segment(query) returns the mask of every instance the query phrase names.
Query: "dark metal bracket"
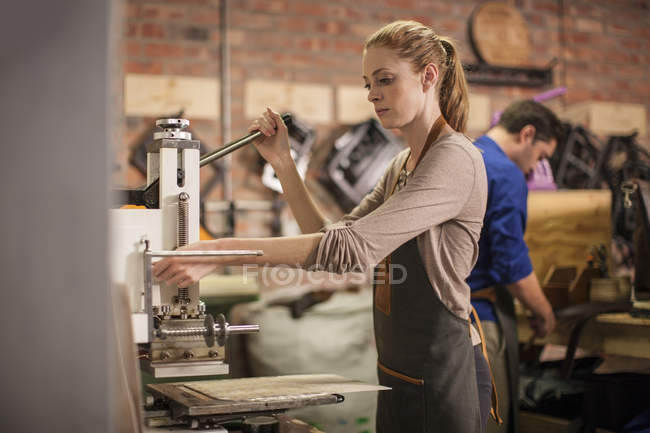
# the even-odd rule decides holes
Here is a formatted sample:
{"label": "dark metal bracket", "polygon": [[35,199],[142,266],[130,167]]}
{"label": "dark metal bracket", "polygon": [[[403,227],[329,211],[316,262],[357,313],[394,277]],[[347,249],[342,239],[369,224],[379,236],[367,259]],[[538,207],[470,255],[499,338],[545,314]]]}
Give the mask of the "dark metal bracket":
{"label": "dark metal bracket", "polygon": [[486,63],[464,64],[463,65],[467,81],[473,84],[500,86],[540,87],[553,84],[552,70],[556,63],[554,60],[549,66],[544,68],[524,67],[510,67],[490,65]]}
{"label": "dark metal bracket", "polygon": [[558,320],[568,319],[577,321],[576,322],[571,332],[564,361],[561,368],[561,377],[564,379],[570,379],[574,364],[575,356],[580,338],[585,325],[592,319],[600,314],[626,312],[629,313],[632,307],[631,302],[626,301],[610,302],[593,302],[570,306],[556,311],[555,313]]}

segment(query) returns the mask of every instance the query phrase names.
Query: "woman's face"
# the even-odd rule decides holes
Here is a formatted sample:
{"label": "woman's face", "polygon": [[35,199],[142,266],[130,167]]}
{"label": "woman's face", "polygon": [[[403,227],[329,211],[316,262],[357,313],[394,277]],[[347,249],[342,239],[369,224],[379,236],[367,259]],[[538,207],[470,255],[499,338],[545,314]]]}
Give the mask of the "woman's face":
{"label": "woman's face", "polygon": [[401,128],[411,123],[418,114],[423,110],[425,102],[425,88],[423,80],[423,73],[417,73],[413,71],[411,63],[398,57],[391,49],[380,47],[373,47],[365,50],[363,58],[363,77],[368,93],[368,100],[374,105],[375,111],[383,127],[388,129],[395,128]]}

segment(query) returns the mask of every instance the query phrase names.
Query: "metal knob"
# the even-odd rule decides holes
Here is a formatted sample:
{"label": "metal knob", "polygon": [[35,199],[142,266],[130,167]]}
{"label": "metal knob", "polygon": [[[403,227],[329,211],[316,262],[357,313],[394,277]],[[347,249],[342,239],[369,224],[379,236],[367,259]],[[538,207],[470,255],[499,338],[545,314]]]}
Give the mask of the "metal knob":
{"label": "metal knob", "polygon": [[185,119],[177,118],[164,118],[156,120],[156,125],[164,130],[179,129],[183,129],[189,127],[189,120]]}
{"label": "metal knob", "polygon": [[166,139],[187,140],[191,140],[191,133],[187,131],[182,131],[189,126],[189,120],[185,119],[166,118],[164,119],[158,119],[155,124],[163,130],[161,131],[154,132],[153,136],[154,140]]}

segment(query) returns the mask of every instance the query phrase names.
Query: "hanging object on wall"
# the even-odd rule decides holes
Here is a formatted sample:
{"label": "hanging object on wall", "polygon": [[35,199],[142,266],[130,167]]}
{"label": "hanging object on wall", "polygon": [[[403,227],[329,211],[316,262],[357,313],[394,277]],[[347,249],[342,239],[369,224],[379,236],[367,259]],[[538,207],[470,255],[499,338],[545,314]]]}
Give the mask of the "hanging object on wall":
{"label": "hanging object on wall", "polygon": [[396,136],[382,127],[376,119],[373,118],[353,126],[336,140],[332,149],[328,156],[324,174],[321,179],[326,186],[337,195],[339,205],[344,212],[350,212],[374,186],[381,177],[392,158],[404,148]]}
{"label": "hanging object on wall", "polygon": [[469,21],[470,40],[476,54],[480,61],[493,65],[514,67],[523,66],[528,63],[531,48],[530,35],[526,22],[516,8],[505,3],[493,1],[480,4],[474,11]]}
{"label": "hanging object on wall", "polygon": [[551,62],[547,68],[537,68],[529,66],[529,54],[531,50],[530,34],[525,20],[515,7],[503,2],[495,1],[488,1],[477,6],[473,12],[468,23],[469,39],[474,52],[480,62],[476,64],[464,64],[468,82],[480,84],[496,85],[539,86],[552,84],[551,70],[555,62]]}

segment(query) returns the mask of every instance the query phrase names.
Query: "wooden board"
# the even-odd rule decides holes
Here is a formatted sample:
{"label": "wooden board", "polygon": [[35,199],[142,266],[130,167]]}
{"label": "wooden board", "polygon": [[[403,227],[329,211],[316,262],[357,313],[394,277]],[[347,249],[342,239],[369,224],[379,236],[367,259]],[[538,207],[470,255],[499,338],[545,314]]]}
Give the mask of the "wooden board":
{"label": "wooden board", "polygon": [[300,118],[315,124],[330,124],[333,118],[334,106],[334,96],[331,86],[323,84],[297,83],[290,81],[282,81],[258,79],[252,79],[245,82],[244,95],[244,107],[246,118],[251,119],[256,118],[270,106],[279,111],[289,111],[300,114]]}
{"label": "wooden board", "polygon": [[489,1],[481,4],[475,9],[470,19],[470,39],[478,57],[488,64],[513,67],[527,65],[530,49],[530,37],[527,25],[523,17],[514,7],[502,2],[494,1]]}
{"label": "wooden board", "polygon": [[128,116],[138,116],[151,117],[168,116],[172,113],[183,111],[185,118],[194,119],[219,119],[219,99],[220,85],[219,80],[213,78],[139,74],[127,74],[124,81],[124,113]]}
{"label": "wooden board", "polygon": [[568,190],[551,192],[543,191],[530,191],[528,198],[528,219],[525,240],[529,248],[533,267],[540,281],[544,281],[544,277],[552,266],[584,266],[592,245],[604,244],[609,252],[611,241],[611,194],[609,190]]}
{"label": "wooden board", "polygon": [[647,137],[647,122],[646,107],[642,104],[600,101],[584,101],[582,102],[573,104],[566,107],[559,114],[562,119],[575,124],[579,124],[588,128],[597,135],[605,136],[610,135],[626,135],[638,132],[640,137]]}

